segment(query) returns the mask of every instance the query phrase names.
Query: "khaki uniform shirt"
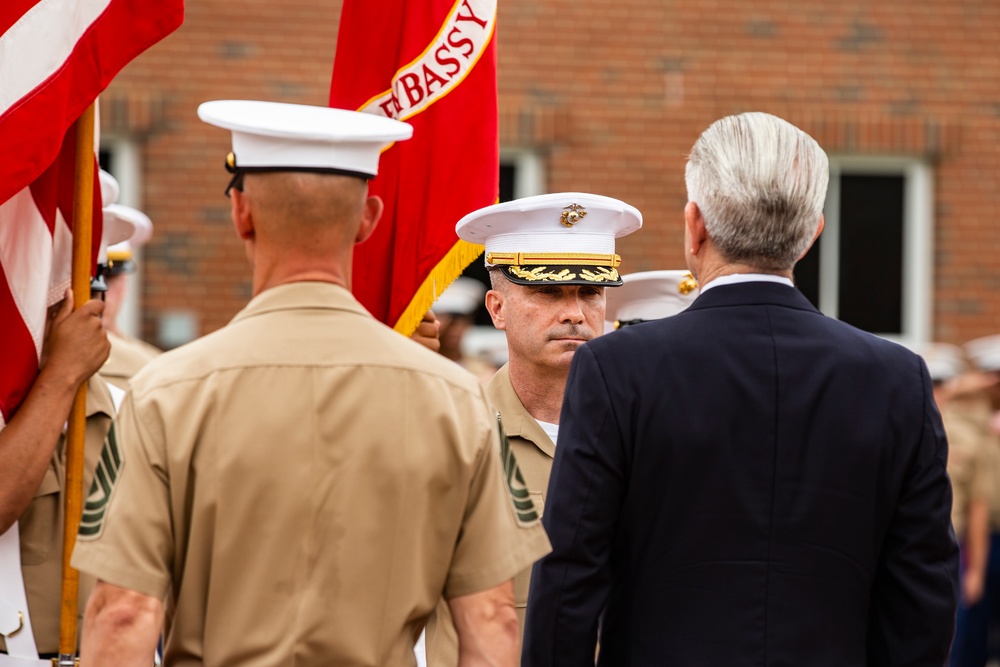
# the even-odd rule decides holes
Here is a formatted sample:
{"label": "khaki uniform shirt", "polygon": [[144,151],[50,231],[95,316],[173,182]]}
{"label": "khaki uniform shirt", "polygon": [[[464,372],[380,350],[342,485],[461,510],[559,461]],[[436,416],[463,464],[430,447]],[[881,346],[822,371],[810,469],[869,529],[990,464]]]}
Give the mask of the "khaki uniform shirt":
{"label": "khaki uniform shirt", "polygon": [[227,665],[413,665],[413,645],[437,600],[489,590],[550,550],[541,524],[519,522],[498,455],[497,423],[475,379],[447,360],[375,321],[342,287],[323,283],[294,283],[261,292],[226,328],[157,358],[133,379],[117,424],[124,464],[97,532],[78,541],[73,565],[113,584],[157,598],[169,595],[164,662],[175,667]]}
{"label": "khaki uniform shirt", "polygon": [[150,361],[161,353],[159,349],[138,339],[127,336],[121,336],[108,332],[108,338],[111,344],[110,354],[100,372],[107,381],[122,389],[128,389],[128,380]]}
{"label": "khaki uniform shirt", "polygon": [[[60,439],[48,468],[31,503],[18,521],[22,572],[36,646],[40,654],[58,653],[61,597],[64,509],[65,465],[65,434]],[[107,386],[99,376],[95,376],[88,382],[87,389],[83,490],[85,497],[92,484],[104,441],[114,418],[114,406]],[[78,616],[81,621],[86,601],[92,589],[94,579],[81,574],[79,588]],[[0,647],[5,648],[2,637]]]}
{"label": "khaki uniform shirt", "polygon": [[[991,531],[995,533],[1000,532],[1000,439],[989,424],[993,414],[989,398],[982,394],[974,394],[949,401],[946,412],[961,419],[951,419],[962,425],[964,435],[959,435],[960,441],[954,444],[952,432],[956,428],[947,422],[943,411],[942,416],[949,442],[949,450],[964,446],[966,439],[979,441],[980,445],[980,453],[987,469],[989,494]],[[959,495],[962,491],[953,480],[955,498],[953,507],[959,505]],[[949,474],[951,474],[951,455],[949,451]],[[964,499],[964,503],[968,504],[968,499]]]}
{"label": "khaki uniform shirt", "polygon": [[970,503],[976,499],[992,501],[996,466],[1000,449],[987,426],[988,412],[984,412],[975,405],[952,400],[941,411],[949,446],[947,469],[952,482],[953,492],[952,523],[960,541],[964,540],[965,527]]}
{"label": "khaki uniform shirt", "polygon": [[[511,445],[523,478],[539,516],[543,514],[545,493],[547,489],[556,446],[539,424],[526,410],[517,396],[511,384],[508,365],[504,365],[484,386],[490,404],[500,415],[504,431]],[[428,667],[452,667],[458,664],[458,639],[447,603],[441,602],[428,624],[426,638]],[[522,637],[523,633],[531,569],[530,565],[514,576],[515,592],[515,603]]]}

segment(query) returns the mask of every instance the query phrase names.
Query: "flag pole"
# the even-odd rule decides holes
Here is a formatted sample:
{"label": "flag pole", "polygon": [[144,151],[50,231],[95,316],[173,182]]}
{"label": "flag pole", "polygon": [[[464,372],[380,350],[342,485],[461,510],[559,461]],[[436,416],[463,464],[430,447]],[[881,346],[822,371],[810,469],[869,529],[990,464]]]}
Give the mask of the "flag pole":
{"label": "flag pole", "polygon": [[[72,667],[76,653],[79,583],[79,573],[70,564],[82,511],[87,382],[79,386],[73,405],[68,424],[66,442],[65,489],[62,582],[59,653],[59,666]],[[72,255],[72,289],[75,309],[80,308],[90,297],[92,244],[94,161],[95,104],[91,104],[76,123],[76,147]]]}

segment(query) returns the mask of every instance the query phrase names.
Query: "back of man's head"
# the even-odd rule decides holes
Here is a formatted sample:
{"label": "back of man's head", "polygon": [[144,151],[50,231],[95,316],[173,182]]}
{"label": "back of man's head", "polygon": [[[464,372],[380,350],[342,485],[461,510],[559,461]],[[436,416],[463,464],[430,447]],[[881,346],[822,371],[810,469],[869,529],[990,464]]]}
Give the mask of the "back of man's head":
{"label": "back of man's head", "polygon": [[249,202],[259,242],[266,242],[288,250],[323,253],[335,249],[352,249],[367,195],[366,181],[357,177],[306,172],[284,171],[248,174],[242,189]]}
{"label": "back of man's head", "polygon": [[755,112],[730,116],[716,121],[699,137],[692,150],[686,166],[686,182],[689,200],[696,203],[703,217],[708,235],[726,260],[770,271],[791,269],[813,240],[822,213],[829,177],[829,163],[826,154],[813,138],[788,122],[769,114]]}

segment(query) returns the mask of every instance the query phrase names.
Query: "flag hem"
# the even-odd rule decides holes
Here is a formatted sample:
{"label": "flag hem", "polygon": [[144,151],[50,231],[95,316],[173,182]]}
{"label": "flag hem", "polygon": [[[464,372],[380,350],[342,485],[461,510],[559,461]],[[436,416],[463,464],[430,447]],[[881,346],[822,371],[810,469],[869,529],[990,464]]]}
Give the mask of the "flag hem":
{"label": "flag hem", "polygon": [[443,292],[464,270],[484,252],[484,246],[459,239],[430,272],[413,296],[394,326],[394,330],[406,336],[412,336],[424,315]]}

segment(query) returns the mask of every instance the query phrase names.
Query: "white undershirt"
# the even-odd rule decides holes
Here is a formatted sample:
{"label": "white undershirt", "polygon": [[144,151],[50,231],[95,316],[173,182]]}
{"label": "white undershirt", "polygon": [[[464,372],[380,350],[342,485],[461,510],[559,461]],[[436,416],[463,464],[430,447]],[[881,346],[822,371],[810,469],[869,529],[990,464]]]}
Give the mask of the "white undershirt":
{"label": "white undershirt", "polygon": [[556,444],[559,427],[560,425],[536,420],[543,430],[549,437],[554,445]]}
{"label": "white undershirt", "polygon": [[717,286],[753,282],[769,282],[783,284],[791,287],[795,287],[793,281],[787,277],[770,274],[750,273],[745,273],[741,274],[731,274],[718,277],[706,284],[701,286],[700,293]]}

